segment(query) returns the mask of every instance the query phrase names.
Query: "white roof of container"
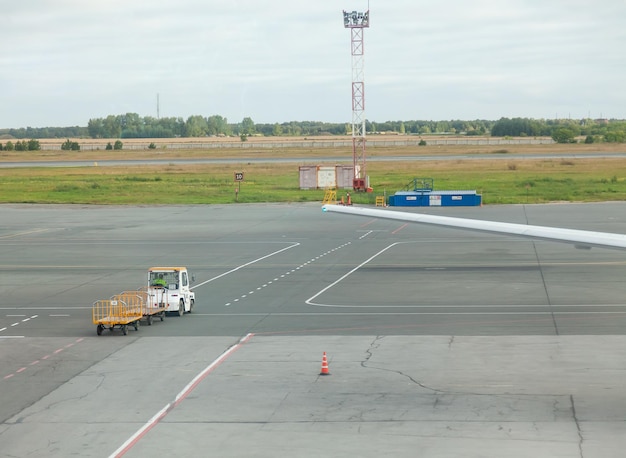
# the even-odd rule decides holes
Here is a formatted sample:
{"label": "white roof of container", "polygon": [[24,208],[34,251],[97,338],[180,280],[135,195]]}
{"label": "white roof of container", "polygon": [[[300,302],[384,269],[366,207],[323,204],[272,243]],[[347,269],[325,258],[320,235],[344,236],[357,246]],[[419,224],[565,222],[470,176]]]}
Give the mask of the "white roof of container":
{"label": "white roof of container", "polygon": [[477,190],[452,190],[434,191],[430,191],[426,190],[424,191],[399,191],[394,194],[397,195],[455,195],[475,195]]}

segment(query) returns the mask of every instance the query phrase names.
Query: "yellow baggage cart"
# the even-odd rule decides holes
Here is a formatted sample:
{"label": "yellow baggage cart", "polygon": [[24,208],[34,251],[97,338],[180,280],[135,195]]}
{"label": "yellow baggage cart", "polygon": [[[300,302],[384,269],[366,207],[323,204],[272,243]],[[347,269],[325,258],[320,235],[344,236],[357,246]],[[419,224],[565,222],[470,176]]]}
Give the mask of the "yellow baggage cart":
{"label": "yellow baggage cart", "polygon": [[120,329],[124,335],[127,335],[128,326],[133,325],[135,330],[138,330],[139,320],[143,317],[142,307],[135,304],[129,305],[124,300],[111,299],[107,300],[99,300],[93,303],[92,312],[92,318],[93,324],[97,325],[97,334],[101,335],[103,330],[106,329],[113,331],[116,327]]}
{"label": "yellow baggage cart", "polygon": [[125,302],[130,306],[140,307],[142,311],[142,315],[146,320],[148,325],[152,325],[154,317],[159,317],[161,321],[164,321],[165,315],[165,305],[161,302],[153,304],[149,299],[149,295],[146,287],[136,290],[124,291],[110,298],[113,300],[121,300]]}

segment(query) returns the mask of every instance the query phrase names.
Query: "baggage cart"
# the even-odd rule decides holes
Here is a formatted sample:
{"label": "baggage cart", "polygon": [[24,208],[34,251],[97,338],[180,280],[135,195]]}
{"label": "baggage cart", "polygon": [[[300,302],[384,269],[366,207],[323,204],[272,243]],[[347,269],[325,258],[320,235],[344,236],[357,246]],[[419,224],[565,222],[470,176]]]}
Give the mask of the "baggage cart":
{"label": "baggage cart", "polygon": [[113,300],[121,300],[125,302],[130,306],[134,306],[141,307],[142,315],[146,320],[148,325],[152,325],[153,320],[155,317],[159,317],[161,321],[164,321],[165,315],[165,305],[161,302],[153,303],[147,299],[149,299],[149,295],[146,287],[136,290],[124,291],[110,298]]}
{"label": "baggage cart", "polygon": [[143,315],[141,306],[133,305],[129,305],[122,300],[113,300],[99,300],[93,303],[92,312],[92,321],[97,327],[97,334],[101,336],[103,329],[108,329],[112,332],[116,327],[120,329],[124,335],[127,335],[129,325],[133,326],[135,330],[138,330],[139,321]]}

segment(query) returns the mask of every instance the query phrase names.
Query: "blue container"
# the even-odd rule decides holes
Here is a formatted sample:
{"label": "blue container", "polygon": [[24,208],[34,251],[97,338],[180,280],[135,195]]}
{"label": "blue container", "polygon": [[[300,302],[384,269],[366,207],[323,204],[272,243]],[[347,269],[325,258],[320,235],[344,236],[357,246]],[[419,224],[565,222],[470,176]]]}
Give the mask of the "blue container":
{"label": "blue container", "polygon": [[481,196],[475,193],[477,191],[463,190],[459,191],[400,191],[389,197],[388,202],[389,206],[480,206],[482,202]]}

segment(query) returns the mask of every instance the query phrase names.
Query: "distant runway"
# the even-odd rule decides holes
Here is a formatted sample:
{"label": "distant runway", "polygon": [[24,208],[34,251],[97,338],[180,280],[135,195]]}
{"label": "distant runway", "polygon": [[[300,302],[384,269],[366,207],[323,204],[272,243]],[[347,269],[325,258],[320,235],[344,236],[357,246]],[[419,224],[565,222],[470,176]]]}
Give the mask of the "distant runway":
{"label": "distant runway", "polygon": [[[165,453],[229,456],[380,456],[415,456],[416,446],[427,451],[419,456],[436,456],[471,449],[479,456],[570,456],[582,449],[584,456],[619,456],[625,441],[623,374],[626,369],[626,260],[623,252],[599,249],[577,250],[570,245],[322,213],[320,204],[260,204],[254,205],[171,206],[0,205],[0,357],[0,447],[4,455],[152,456]],[[91,303],[143,285],[150,265],[186,265],[195,277],[196,303],[192,314],[144,325],[124,336],[117,331],[98,337],[91,321]],[[420,209],[450,216],[626,233],[626,203],[605,203]],[[321,352],[329,353],[331,377],[319,377]]]}
{"label": "distant runway", "polygon": [[[211,164],[239,164],[294,163],[298,164],[323,163],[351,163],[351,156],[325,156],[269,158],[263,158],[251,156],[247,157],[217,158],[171,159],[116,160],[99,159],[95,160],[41,161],[0,161],[0,168],[51,167],[90,167],[95,165],[102,166],[176,165]],[[520,154],[475,154],[412,156],[378,156],[374,153],[367,158],[367,162],[394,162],[417,161],[476,160],[497,160],[526,159],[577,159],[600,158],[621,158],[626,157],[626,153],[616,153],[590,152],[588,153]]]}

